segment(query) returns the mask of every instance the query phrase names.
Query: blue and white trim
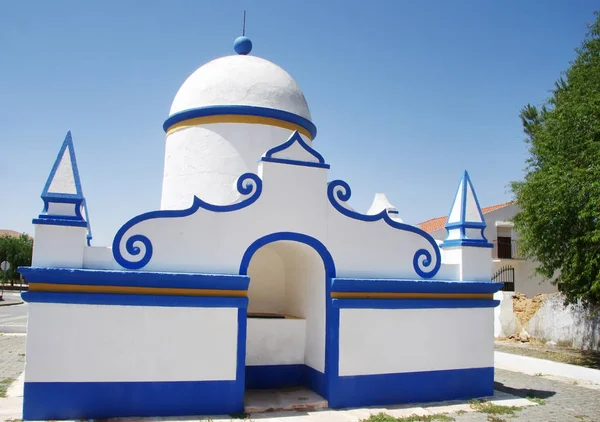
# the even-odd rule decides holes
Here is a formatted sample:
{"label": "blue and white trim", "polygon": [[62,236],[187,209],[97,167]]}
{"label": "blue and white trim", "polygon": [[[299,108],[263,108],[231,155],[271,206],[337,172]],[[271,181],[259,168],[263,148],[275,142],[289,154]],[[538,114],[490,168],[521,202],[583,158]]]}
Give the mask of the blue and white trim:
{"label": "blue and white trim", "polygon": [[351,196],[351,187],[344,181],[340,180],[336,180],[328,183],[327,192],[329,201],[334,208],[342,214],[350,218],[362,221],[371,222],[383,220],[390,226],[396,229],[413,233],[425,239],[430,245],[430,249],[418,249],[413,256],[413,267],[417,275],[425,279],[433,278],[438,272],[441,266],[441,254],[438,246],[433,237],[423,230],[415,226],[409,225],[393,219],[385,209],[377,214],[371,215],[359,214],[340,202],[347,202]]}
{"label": "blue and white trim", "polygon": [[174,129],[183,125],[222,122],[255,123],[269,124],[287,128],[293,128],[302,132],[312,139],[316,138],[317,132],[317,127],[309,120],[296,114],[286,111],[263,107],[240,105],[215,105],[190,109],[179,112],[172,115],[167,118],[163,125],[164,131],[168,133]]}
{"label": "blue and white trim", "polygon": [[449,234],[440,247],[446,247],[463,246],[489,248],[494,246],[487,241],[484,235],[486,225],[477,196],[470,178],[468,172],[465,170],[459,183],[453,204],[449,212],[448,218],[445,227]]}
{"label": "blue and white trim", "polygon": [[[305,142],[298,131],[294,131],[291,137],[286,142],[268,150],[260,160],[263,162],[271,162],[275,163],[296,165],[329,169],[330,165],[325,163],[323,156]],[[314,159],[310,161],[293,159],[286,157],[285,151],[291,149],[294,144],[298,145]]]}
{"label": "blue and white trim", "polygon": [[91,238],[91,232],[89,228],[87,207],[85,211],[85,219],[81,212],[85,205],[85,200],[82,189],[71,132],[69,131],[66,136],[56,158],[43,190],[41,197],[44,202],[43,213],[33,220],[33,224],[56,225],[61,226],[88,227],[88,245]]}
{"label": "blue and white trim", "polygon": [[[242,209],[252,204],[260,197],[262,190],[262,180],[256,174],[250,173],[245,173],[238,178],[236,185],[238,192],[246,197],[240,201],[229,205],[214,205],[206,202],[195,196],[192,205],[188,209],[180,210],[161,210],[148,212],[137,216],[131,219],[120,228],[114,238],[112,247],[113,255],[118,264],[127,269],[140,269],[147,265],[151,260],[153,253],[153,246],[151,240],[146,236],[142,234],[133,234],[129,235],[124,245],[122,241],[129,230],[141,222],[153,219],[172,218],[177,218],[186,217],[191,215],[201,208],[209,211],[218,212],[230,212]],[[139,260],[131,260],[125,257],[122,251],[123,247],[129,255],[134,256],[142,255]],[[143,251],[139,246],[143,246]]]}

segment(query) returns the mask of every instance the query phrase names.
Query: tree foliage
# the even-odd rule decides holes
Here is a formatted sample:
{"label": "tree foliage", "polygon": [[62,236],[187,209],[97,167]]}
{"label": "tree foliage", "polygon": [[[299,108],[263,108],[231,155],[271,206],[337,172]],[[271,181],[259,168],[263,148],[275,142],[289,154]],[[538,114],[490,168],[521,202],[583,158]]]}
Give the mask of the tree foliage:
{"label": "tree foliage", "polygon": [[19,280],[19,275],[17,268],[20,266],[30,266],[32,258],[33,239],[24,233],[19,236],[10,236],[8,235],[0,236],[0,262],[7,260],[10,264],[10,268],[7,273],[7,280]]}
{"label": "tree foliage", "polygon": [[521,210],[514,219],[515,227],[518,232],[521,250],[529,257],[536,259],[539,263],[537,272],[557,284],[569,303],[581,301],[585,304],[600,303],[600,14],[596,13],[596,21],[592,25],[582,45],[576,49],[576,57],[562,78],[555,82],[551,97],[540,108],[528,104],[523,108],[520,115],[529,148],[525,180],[512,183],[512,189]]}

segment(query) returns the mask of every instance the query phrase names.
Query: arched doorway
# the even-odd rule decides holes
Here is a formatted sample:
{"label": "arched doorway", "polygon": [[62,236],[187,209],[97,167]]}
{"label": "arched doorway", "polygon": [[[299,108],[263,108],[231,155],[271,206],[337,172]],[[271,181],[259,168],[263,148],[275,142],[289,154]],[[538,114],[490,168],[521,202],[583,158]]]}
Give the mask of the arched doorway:
{"label": "arched doorway", "polygon": [[245,361],[246,388],[279,388],[305,385],[326,396],[327,350],[328,339],[327,320],[330,305],[328,299],[330,279],[336,275],[333,259],[323,244],[312,237],[295,233],[281,232],[266,236],[254,242],[245,253],[240,268],[240,274],[250,276],[249,301],[247,316]]}

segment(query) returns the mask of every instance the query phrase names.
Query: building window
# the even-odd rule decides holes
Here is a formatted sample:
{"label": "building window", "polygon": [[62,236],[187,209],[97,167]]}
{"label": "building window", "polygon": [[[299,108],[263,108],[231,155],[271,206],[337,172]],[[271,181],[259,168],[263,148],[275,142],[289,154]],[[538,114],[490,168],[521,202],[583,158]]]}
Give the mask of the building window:
{"label": "building window", "polygon": [[513,259],[512,248],[512,237],[498,236],[497,239],[497,254],[499,259]]}

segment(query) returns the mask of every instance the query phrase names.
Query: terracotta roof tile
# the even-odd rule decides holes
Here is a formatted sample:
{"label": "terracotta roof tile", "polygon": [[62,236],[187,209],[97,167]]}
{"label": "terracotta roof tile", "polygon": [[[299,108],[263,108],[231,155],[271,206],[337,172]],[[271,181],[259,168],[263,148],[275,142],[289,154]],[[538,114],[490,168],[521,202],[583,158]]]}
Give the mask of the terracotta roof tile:
{"label": "terracotta roof tile", "polygon": [[[0,229],[0,237],[8,236],[13,237],[20,237],[23,233],[12,230],[6,229]],[[25,234],[30,238],[32,238],[32,236],[28,234]]]}
{"label": "terracotta roof tile", "polygon": [[[428,233],[444,228],[447,220],[447,216],[440,217],[434,218],[418,224],[416,225]],[[486,214],[504,207],[511,205],[517,201],[511,201],[505,203],[493,205],[491,206],[482,208],[481,210],[483,214]]]}
{"label": "terracotta roof tile", "polygon": [[21,235],[22,234],[13,230],[0,229],[0,237],[7,236],[13,237],[17,237]]}

